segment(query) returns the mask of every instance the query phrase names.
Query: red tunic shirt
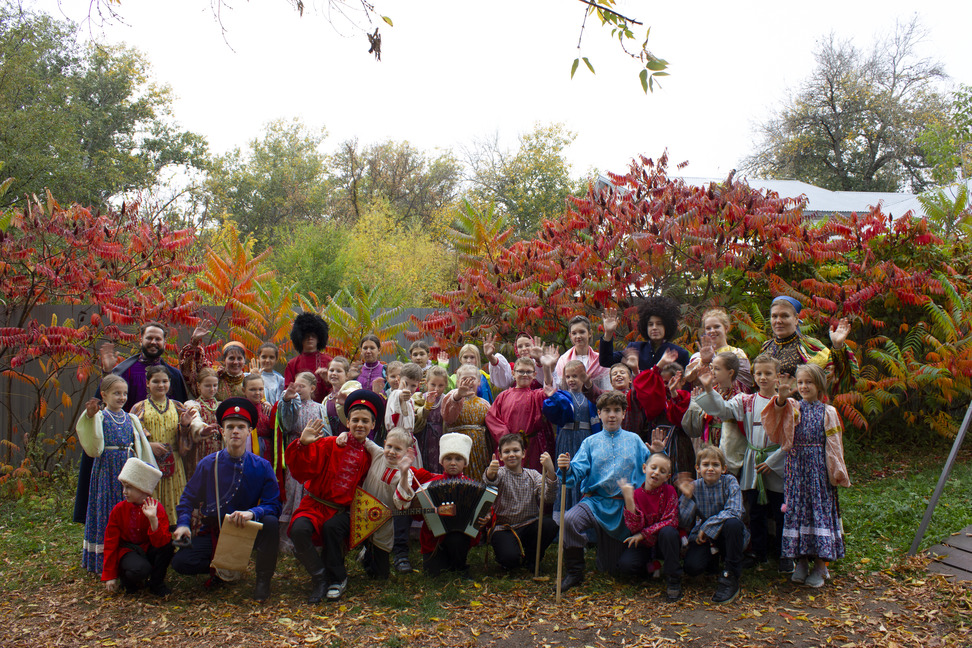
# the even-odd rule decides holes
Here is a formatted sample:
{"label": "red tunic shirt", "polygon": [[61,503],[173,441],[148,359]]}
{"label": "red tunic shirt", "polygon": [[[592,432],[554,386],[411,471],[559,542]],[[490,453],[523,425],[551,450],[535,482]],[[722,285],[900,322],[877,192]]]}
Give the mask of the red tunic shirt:
{"label": "red tunic shirt", "polygon": [[[314,373],[319,368],[327,369],[332,359],[331,355],[321,352],[301,353],[286,364],[284,375],[285,387],[291,383],[299,373],[306,372]],[[320,403],[331,391],[331,384],[318,377],[316,388],[312,399]]]}
{"label": "red tunic shirt", "polygon": [[498,440],[508,433],[521,433],[526,441],[524,467],[541,471],[540,457],[542,453],[550,449],[552,438],[549,424],[543,415],[542,410],[545,395],[542,389],[512,387],[499,394],[486,415],[486,425],[493,439],[493,445],[497,448],[495,457],[499,458]]}
{"label": "red tunic shirt", "polygon": [[342,507],[349,507],[357,486],[361,484],[368,472],[371,464],[371,458],[364,445],[350,436],[346,446],[340,448],[336,443],[337,437],[324,437],[305,447],[298,438],[287,446],[285,453],[286,464],[295,480],[301,482],[309,494],[304,496],[292,517],[291,524],[301,516],[311,520],[315,528],[314,541],[321,542],[320,530],[323,524],[337,513],[336,509],[316,500],[323,500]]}
{"label": "red tunic shirt", "polygon": [[158,527],[152,532],[149,521],[142,512],[140,505],[135,505],[125,500],[115,505],[110,512],[104,538],[104,554],[102,580],[109,581],[118,578],[118,567],[121,557],[132,550],[120,546],[121,542],[136,544],[146,551],[151,547],[163,547],[171,541],[171,537],[167,515],[161,503],[158,504],[157,513]]}

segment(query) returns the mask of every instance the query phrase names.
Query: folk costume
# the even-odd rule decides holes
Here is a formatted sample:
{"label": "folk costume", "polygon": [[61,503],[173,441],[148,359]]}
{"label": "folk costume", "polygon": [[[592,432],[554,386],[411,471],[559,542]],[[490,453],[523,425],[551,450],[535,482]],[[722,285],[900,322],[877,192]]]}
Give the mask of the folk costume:
{"label": "folk costume", "polygon": [[777,407],[776,399],[763,409],[762,420],[768,437],[786,453],[784,489],[784,498],[786,506],[782,538],[782,556],[789,558],[812,556],[831,561],[844,556],[844,539],[838,499],[837,486],[850,487],[850,482],[843,456],[842,435],[842,424],[835,408],[819,401],[811,402],[799,401],[789,398],[783,407]]}
{"label": "folk costume", "polygon": [[[556,473],[546,475],[545,488],[541,488],[542,477],[540,472],[524,467],[516,474],[501,465],[494,480],[489,479],[485,471],[482,477],[484,484],[497,488],[498,494],[494,506],[495,521],[489,535],[489,543],[493,548],[497,562],[505,569],[510,570],[532,562],[535,558],[538,535],[538,524],[543,525],[540,534],[540,549],[541,557],[557,535],[557,527],[552,517],[543,517],[543,506],[553,504],[559,484]],[[541,490],[544,490],[544,502],[540,501]]]}
{"label": "folk costume", "polygon": [[[284,451],[290,444],[299,439],[302,431],[311,420],[318,419],[323,420],[325,436],[332,436],[324,406],[312,400],[304,402],[299,395],[290,400],[281,399],[278,405],[274,447],[277,451],[274,467],[281,487],[281,512],[279,518],[280,524],[289,527],[294,512],[304,497],[305,493],[302,483],[294,478],[285,461]],[[294,549],[288,535],[281,537],[281,548],[290,551]]]}
{"label": "folk costume", "polygon": [[636,546],[625,548],[619,559],[618,569],[619,573],[636,577],[646,577],[650,563],[659,559],[663,561],[662,573],[667,577],[681,576],[680,547],[680,537],[678,531],[678,512],[679,496],[672,484],[666,483],[651,490],[636,488],[633,494],[636,511],[631,512],[624,508],[623,517],[626,528],[633,535],[640,533],[644,539]]}
{"label": "folk costume", "polygon": [[[278,555],[279,532],[278,517],[280,512],[279,489],[273,469],[269,462],[248,450],[238,457],[232,456],[227,448],[202,459],[187,484],[176,508],[179,527],[190,527],[193,510],[199,508],[204,526],[192,537],[191,545],[178,551],[172,559],[172,569],[183,574],[211,574],[211,584],[220,582],[218,575],[211,571],[210,565],[218,540],[222,517],[238,511],[250,511],[253,520],[264,525],[257,535],[254,543],[256,580],[253,597],[259,601],[267,598]],[[230,419],[244,420],[251,428],[258,420],[257,407],[246,398],[231,398],[221,403],[217,411],[217,419],[222,427]]]}
{"label": "folk costume", "polygon": [[[299,373],[306,372],[315,373],[319,369],[327,369],[333,357],[323,352],[327,345],[329,329],[327,324],[319,315],[312,313],[301,313],[296,317],[290,334],[290,338],[297,355],[286,364],[284,375],[284,389],[296,378]],[[312,399],[322,403],[331,390],[331,384],[319,378]],[[306,337],[312,334],[317,338],[317,352],[303,353],[303,342]]]}
{"label": "folk costume", "polygon": [[[123,360],[109,372],[125,379],[129,387],[128,398],[123,408],[124,412],[129,412],[134,404],[148,397],[146,374],[147,367],[159,364],[165,366],[170,377],[169,397],[182,403],[190,397],[182,372],[163,361],[161,357],[149,358],[141,353]],[[83,452],[79,464],[79,476],[72,521],[85,524],[88,507],[91,474],[93,462],[92,458]],[[100,398],[100,390],[95,395]]]}
{"label": "folk costume", "polygon": [[[711,552],[713,547],[725,556],[726,571],[737,580],[741,574],[743,549],[749,543],[749,532],[742,521],[744,513],[741,490],[735,477],[729,474],[722,474],[717,482],[711,485],[700,479],[694,480],[694,493],[692,498],[680,497],[679,508],[680,526],[685,529],[690,529],[688,549],[684,559],[684,571],[692,577],[708,570],[713,562],[718,563],[718,553]],[[699,545],[698,540],[700,532],[704,533],[707,541]]]}
{"label": "folk costume", "polygon": [[[476,396],[492,404],[493,400],[492,386],[494,385],[501,390],[505,388],[501,385],[509,386],[512,382],[512,372],[510,364],[502,354],[497,353],[493,354],[497,360],[497,365],[487,361],[488,373],[480,368],[479,373],[480,382],[477,388]],[[457,382],[457,377],[455,373],[449,375],[448,382],[449,389],[455,389]],[[439,366],[448,369],[448,362],[439,361]]]}
{"label": "folk costume", "polygon": [[672,459],[673,473],[690,473],[694,476],[695,466],[695,452],[692,440],[682,427],[681,423],[690,405],[692,395],[687,391],[678,389],[673,399],[657,365],[636,375],[627,396],[630,412],[640,412],[641,430],[637,432],[644,441],[650,443],[652,431],[658,426],[671,426],[671,431],[664,451]]}
{"label": "folk costume", "polygon": [[[322,437],[305,446],[299,438],[286,447],[286,463],[294,478],[304,484],[305,494],[291,519],[289,534],[294,546],[295,554],[313,580],[309,602],[318,602],[324,597],[326,588],[328,599],[337,599],[343,594],[348,579],[344,559],[350,532],[350,515],[348,510],[357,487],[362,483],[370,468],[371,458],[362,441],[349,435],[346,446],[338,446],[336,437]],[[374,418],[376,427],[383,416],[384,402],[378,394],[362,389],[349,394],[345,404],[349,415],[359,408],[369,411]],[[315,549],[315,544],[323,544],[323,556]]]}
{"label": "folk costume", "polygon": [[356,380],[361,384],[362,388],[367,390],[372,391],[373,382],[379,378],[385,378],[386,365],[379,361],[362,363],[361,371]]}
{"label": "folk costume", "polygon": [[[332,435],[337,436],[343,432],[347,432],[347,414],[345,408],[337,403],[337,395],[332,392],[325,399],[322,403],[325,409],[328,425]],[[355,380],[349,380],[344,383],[338,391],[346,397],[346,396],[355,391],[361,389],[360,383]]]}
{"label": "folk costume", "polygon": [[443,433],[442,402],[446,394],[440,395],[433,403],[429,402],[428,393],[424,393],[416,402],[416,407],[415,435],[417,443],[416,450],[422,458],[422,466],[433,473],[442,473],[442,467],[439,461],[439,442]]}
{"label": "folk costume", "polygon": [[154,466],[156,462],[148,440],[137,417],[124,411],[117,413],[102,409],[89,419],[86,412],[82,413],[75,428],[85,456],[93,459],[87,495],[87,505],[82,553],[82,566],[94,573],[101,573],[103,568],[105,530],[113,507],[124,499],[121,485],[117,479],[129,457],[136,456]]}
{"label": "folk costume", "polygon": [[[783,374],[794,375],[798,366],[809,363],[815,364],[824,369],[828,377],[828,386],[831,394],[837,394],[849,391],[855,382],[859,370],[854,354],[847,345],[838,351],[833,350],[815,338],[803,335],[798,328],[796,332],[784,339],[771,338],[762,345],[760,353],[767,353],[781,362],[779,372]],[[802,308],[802,304],[792,297],[778,296],[773,302],[784,301],[792,306],[798,316]]]}
{"label": "folk costume", "polygon": [[[478,542],[478,538],[471,538],[461,531],[450,531],[439,537],[435,536],[429,528],[428,523],[423,519],[420,535],[420,545],[423,558],[423,570],[428,576],[436,577],[444,571],[456,572],[462,575],[468,575],[469,568],[467,562],[469,549]],[[439,480],[453,478],[445,474],[435,474],[423,469],[413,470],[408,487],[403,487],[400,482],[395,494],[396,504],[399,508],[406,508],[415,496],[415,492],[420,484],[426,484]],[[447,433],[440,438],[440,462],[445,455],[454,454],[464,457],[468,461],[474,445],[472,439],[467,435],[459,433]],[[458,478],[470,479],[464,474]]]}
{"label": "folk costume", "polygon": [[[486,429],[486,417],[490,407],[489,402],[476,395],[457,400],[458,390],[452,390],[442,397],[441,412],[445,433],[461,433],[471,438],[472,444],[464,474],[469,478],[478,479],[489,465],[492,453],[492,445]],[[440,458],[442,453],[440,444]]]}
{"label": "folk costume", "polygon": [[564,564],[567,575],[562,582],[562,589],[567,589],[582,582],[584,577],[584,551],[588,530],[594,530],[598,537],[598,568],[604,571],[614,572],[623,547],[621,541],[629,535],[623,519],[624,502],[617,481],[622,478],[638,488],[645,482],[643,467],[649,456],[648,448],[637,435],[619,428],[611,431],[603,430],[583,440],[576,454],[572,456],[569,468],[561,473],[568,490],[575,489],[585,496],[567,512],[561,532],[564,536]]}
{"label": "folk costume", "polygon": [[204,457],[223,449],[223,440],[218,428],[214,431],[206,432],[207,428],[217,425],[216,412],[220,402],[215,398],[209,400],[200,398],[185,403],[185,408],[194,410],[193,418],[190,424],[189,433],[191,441],[191,450],[183,456],[184,464],[187,479],[191,478],[199,461]]}
{"label": "folk costume", "polygon": [[[544,417],[557,428],[555,444],[555,457],[568,452],[572,458],[576,456],[584,441],[589,437],[601,431],[601,422],[598,416],[595,403],[583,393],[575,393],[564,390],[559,390],[543,401],[542,410]],[[580,501],[584,494],[577,482],[567,483],[567,493],[566,508],[571,509]],[[560,494],[558,490],[553,509],[560,510]]]}
{"label": "folk costume", "polygon": [[[165,595],[170,592],[163,582],[174,551],[167,514],[161,503],[156,508],[157,525],[155,531],[151,530],[151,524],[142,511],[142,506],[123,500],[111,510],[105,532],[105,555],[102,581],[121,580],[127,591],[134,591],[147,579],[150,592],[157,595]],[[129,458],[119,476],[117,481],[128,483],[144,493],[151,493],[155,488],[162,474],[154,467],[136,458]]]}
{"label": "folk costume", "polygon": [[607,391],[611,389],[610,380],[610,367],[603,366],[600,362],[600,354],[589,346],[588,355],[584,356],[578,355],[573,347],[560,356],[553,372],[554,385],[559,389],[566,389],[563,376],[566,364],[573,360],[581,361],[584,365],[589,379],[600,391]]}
{"label": "folk costume", "polygon": [[[714,354],[726,352],[730,352],[736,355],[739,360],[739,367],[734,384],[737,392],[748,392],[752,390],[754,383],[752,375],[751,365],[747,355],[743,349],[729,345],[714,350]],[[701,358],[701,352],[694,352],[690,358],[689,365]]]}
{"label": "folk costume", "polygon": [[276,404],[280,399],[285,389],[285,377],[276,371],[261,371],[259,375],[261,376],[264,382],[264,394],[266,402],[272,404]]}
{"label": "folk costume", "polygon": [[166,453],[156,459],[163,475],[154,495],[168,511],[175,510],[187,481],[181,452],[183,448],[188,446],[188,430],[181,430],[180,417],[183,408],[182,404],[167,397],[163,405],[158,404],[150,397],[133,406],[133,413],[137,413],[147,436],[150,442],[164,444]]}
{"label": "folk costume", "polygon": [[[663,341],[658,347],[654,347],[651,342],[639,340],[628,343],[626,348],[636,350],[638,354],[640,371],[645,371],[655,366],[667,350],[672,349],[678,352],[676,362],[684,368],[688,366],[690,356],[687,350],[667,340]],[[614,349],[613,340],[606,340],[602,338],[599,342],[599,362],[602,367],[609,368],[623,360],[623,353]]]}
{"label": "folk costume", "polygon": [[498,442],[505,435],[511,433],[519,433],[523,439],[524,449],[523,466],[535,471],[541,469],[540,456],[545,452],[553,452],[554,439],[550,426],[543,414],[543,405],[545,398],[543,389],[512,387],[500,393],[486,415],[486,425],[493,440],[493,445],[498,448]]}
{"label": "folk costume", "polygon": [[[774,519],[777,532],[772,552],[778,555],[784,522],[783,505],[785,451],[779,445],[770,440],[762,423],[762,410],[774,400],[757,394],[738,394],[727,401],[715,390],[699,396],[696,401],[707,413],[725,420],[731,418],[739,422],[743,438],[743,454],[740,474],[738,480],[749,509],[752,552],[760,563],[764,561],[770,552],[767,522]],[[765,463],[772,471],[766,474],[756,472],[756,464]]]}
{"label": "folk costume", "polygon": [[[180,368],[184,376],[191,394],[198,395],[198,373],[204,368],[211,368],[213,364],[206,355],[204,348],[198,344],[188,344],[181,349],[179,355]],[[242,382],[245,374],[231,375],[222,367],[218,367],[216,371],[218,382],[216,399],[222,401],[232,397],[239,397],[243,396]],[[230,342],[223,346],[224,351],[230,346],[236,346],[243,351],[245,357],[245,348],[240,342]]]}

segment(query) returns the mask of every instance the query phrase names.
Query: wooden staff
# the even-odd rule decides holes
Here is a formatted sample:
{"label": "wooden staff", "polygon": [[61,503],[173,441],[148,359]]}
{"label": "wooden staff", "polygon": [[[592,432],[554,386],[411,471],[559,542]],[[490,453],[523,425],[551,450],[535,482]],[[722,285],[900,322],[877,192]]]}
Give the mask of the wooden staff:
{"label": "wooden staff", "polygon": [[561,589],[563,562],[565,511],[566,499],[566,479],[564,479],[561,485],[560,527],[558,545],[557,574],[556,597],[556,602],[558,605],[561,601]]}
{"label": "wooden staff", "polygon": [[542,467],[541,476],[541,480],[540,499],[538,513],[538,527],[535,562],[535,571],[534,580],[547,580],[540,577],[541,546],[542,538],[542,530],[545,495],[545,467]]}

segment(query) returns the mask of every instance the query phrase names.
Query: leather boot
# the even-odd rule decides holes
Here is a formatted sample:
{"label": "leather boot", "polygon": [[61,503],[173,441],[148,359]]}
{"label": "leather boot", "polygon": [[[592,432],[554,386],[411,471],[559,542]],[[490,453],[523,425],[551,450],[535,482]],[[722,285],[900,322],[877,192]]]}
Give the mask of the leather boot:
{"label": "leather boot", "polygon": [[298,559],[308,572],[311,577],[311,590],[306,602],[314,604],[319,603],[323,600],[328,585],[326,577],[326,572],[323,563],[316,547],[312,544],[306,547],[300,547],[295,542],[295,548],[294,555]]}
{"label": "leather boot", "polygon": [[252,598],[257,601],[261,602],[267,600],[270,594],[270,585],[273,574],[273,572],[257,572],[256,576],[256,580],[253,591]]}
{"label": "leather boot", "polygon": [[562,593],[580,584],[584,581],[585,568],[584,553],[584,547],[577,548],[564,548],[564,565],[566,573],[561,582],[561,591]]}

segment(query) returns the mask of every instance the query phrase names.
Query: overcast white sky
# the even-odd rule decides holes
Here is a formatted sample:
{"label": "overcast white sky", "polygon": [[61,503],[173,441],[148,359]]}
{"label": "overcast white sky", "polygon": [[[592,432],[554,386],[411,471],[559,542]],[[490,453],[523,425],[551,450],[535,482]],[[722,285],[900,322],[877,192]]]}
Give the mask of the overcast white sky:
{"label": "overcast white sky", "polygon": [[[581,66],[572,82],[569,77],[584,8],[577,0],[373,0],[380,13],[393,17],[395,27],[382,26],[382,62],[367,54],[367,37],[340,20],[336,29],[325,19],[326,0],[309,0],[303,19],[283,0],[227,0],[236,6],[222,14],[226,43],[207,0],[123,0],[118,11],[125,22],[90,26],[98,39],[136,46],[148,56],[158,81],[171,85],[176,96],[174,113],[184,127],[205,135],[216,153],[247,144],[271,119],[299,117],[312,127],[326,127],[325,152],[351,136],[365,143],[387,139],[406,140],[423,149],[455,148],[496,132],[509,145],[536,123],[562,122],[579,135],[569,152],[576,176],[590,169],[624,172],[633,156],[642,153],[656,158],[666,147],[674,161],[689,160],[688,176],[725,176],[751,150],[755,125],[812,71],[815,43],[832,31],[863,46],[914,14],[916,3],[894,0],[875,2],[656,2],[621,0],[619,10],[652,26],[652,51],[669,61],[671,74],[653,94],[644,95],[637,80],[638,67],[621,53],[604,29],[589,23],[582,47],[598,72],[594,77]],[[972,49],[967,30],[972,21],[972,2],[925,0],[916,11],[929,34],[922,53],[940,59],[955,82],[972,84]],[[89,0],[39,0],[33,5],[78,20],[86,18]]]}

